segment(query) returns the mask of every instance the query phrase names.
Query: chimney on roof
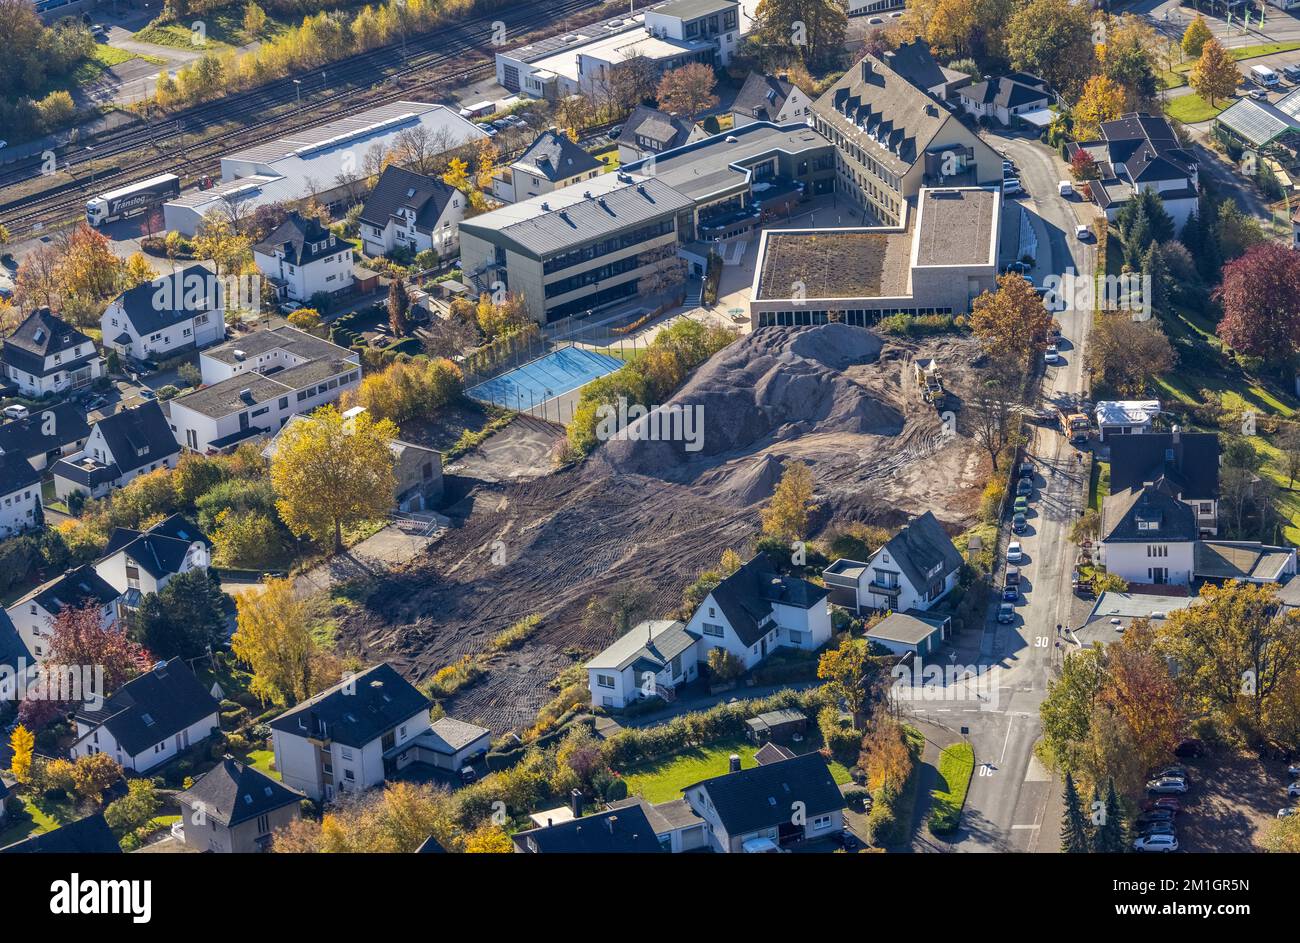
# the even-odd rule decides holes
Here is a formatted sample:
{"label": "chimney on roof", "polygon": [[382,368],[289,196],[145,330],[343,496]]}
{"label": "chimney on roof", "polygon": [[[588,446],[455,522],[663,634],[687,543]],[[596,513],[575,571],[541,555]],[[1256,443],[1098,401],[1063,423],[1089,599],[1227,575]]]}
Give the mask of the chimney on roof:
{"label": "chimney on roof", "polygon": [[617,815],[613,815],[608,817],[606,821],[607,827],[612,836],[615,832],[615,826],[618,819]]}
{"label": "chimney on roof", "polygon": [[583,814],[584,798],[582,790],[575,788],[571,791],[570,798],[570,808],[573,814],[574,818],[581,818]]}
{"label": "chimney on roof", "polygon": [[1171,429],[1171,443],[1176,446],[1181,443],[1181,429],[1179,425],[1173,425]]}
{"label": "chimney on roof", "polygon": [[734,773],[741,771],[741,762],[739,754],[732,753],[729,758],[729,771]]}

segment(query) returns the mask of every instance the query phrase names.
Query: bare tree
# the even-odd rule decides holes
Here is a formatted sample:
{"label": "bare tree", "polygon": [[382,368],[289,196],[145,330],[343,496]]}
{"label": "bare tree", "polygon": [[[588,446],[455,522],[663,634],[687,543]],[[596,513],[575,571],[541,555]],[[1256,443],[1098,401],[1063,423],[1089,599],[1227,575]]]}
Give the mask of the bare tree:
{"label": "bare tree", "polygon": [[971,436],[989,455],[994,472],[998,472],[1000,458],[1004,450],[1019,437],[1025,385],[1023,377],[1005,361],[993,359],[987,369],[975,373],[960,391],[963,424]]}

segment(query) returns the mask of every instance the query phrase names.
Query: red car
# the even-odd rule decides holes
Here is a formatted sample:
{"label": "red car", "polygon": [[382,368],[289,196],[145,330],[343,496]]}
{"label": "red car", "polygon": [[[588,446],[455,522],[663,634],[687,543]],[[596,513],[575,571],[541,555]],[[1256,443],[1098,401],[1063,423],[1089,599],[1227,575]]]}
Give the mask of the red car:
{"label": "red car", "polygon": [[1180,799],[1170,796],[1166,796],[1147,801],[1143,806],[1144,811],[1149,811],[1157,809],[1166,809],[1176,814],[1180,812],[1182,807]]}

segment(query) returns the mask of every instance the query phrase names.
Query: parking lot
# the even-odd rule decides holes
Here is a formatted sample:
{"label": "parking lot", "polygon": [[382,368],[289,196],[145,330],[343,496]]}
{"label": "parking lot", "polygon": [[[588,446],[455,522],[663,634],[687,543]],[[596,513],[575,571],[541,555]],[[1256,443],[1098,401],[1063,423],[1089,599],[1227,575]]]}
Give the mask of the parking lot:
{"label": "parking lot", "polygon": [[1178,797],[1185,805],[1176,823],[1181,852],[1257,852],[1260,834],[1276,817],[1279,809],[1300,803],[1287,799],[1287,763],[1280,761],[1262,760],[1252,752],[1221,746],[1210,749],[1200,758],[1179,761],[1188,771],[1190,778],[1188,794]]}

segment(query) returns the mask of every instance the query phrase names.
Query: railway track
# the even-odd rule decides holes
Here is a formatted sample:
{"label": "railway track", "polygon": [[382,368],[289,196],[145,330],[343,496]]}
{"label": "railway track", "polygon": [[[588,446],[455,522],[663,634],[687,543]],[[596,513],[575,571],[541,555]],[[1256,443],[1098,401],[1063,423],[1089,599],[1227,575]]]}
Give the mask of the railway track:
{"label": "railway track", "polygon": [[[561,0],[546,7],[494,12],[474,17],[456,26],[415,38],[403,43],[360,54],[295,79],[305,85],[318,73],[323,78],[297,109],[268,116],[268,110],[296,101],[301,87],[290,77],[230,98],[195,106],[175,117],[154,124],[133,127],[88,150],[81,146],[69,151],[60,165],[72,169],[81,164],[119,156],[121,164],[88,176],[76,177],[36,195],[0,203],[0,220],[15,238],[35,235],[81,214],[86,199],[94,193],[122,186],[165,172],[177,172],[185,183],[219,170],[219,157],[231,150],[270,141],[292,129],[313,127],[430,89],[478,80],[491,72],[493,63],[484,40],[493,21],[501,20],[515,37],[573,15],[598,8],[601,0]],[[196,138],[213,121],[227,122],[238,121],[238,127],[188,143],[185,138]],[[0,178],[0,189],[31,179],[32,165]],[[471,65],[448,69],[469,55],[488,57]],[[383,70],[378,63],[400,56],[399,67]],[[143,149],[154,153],[137,157]]]}

